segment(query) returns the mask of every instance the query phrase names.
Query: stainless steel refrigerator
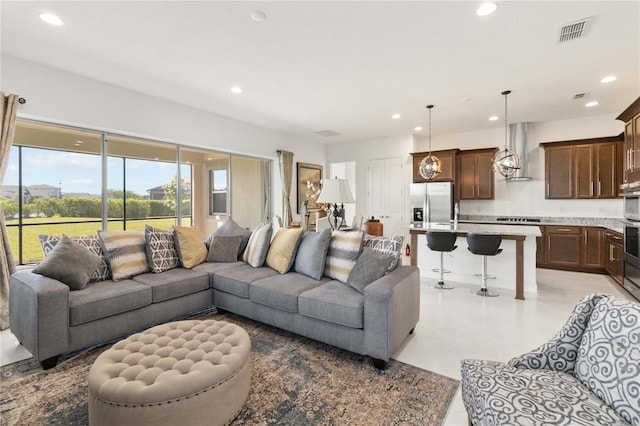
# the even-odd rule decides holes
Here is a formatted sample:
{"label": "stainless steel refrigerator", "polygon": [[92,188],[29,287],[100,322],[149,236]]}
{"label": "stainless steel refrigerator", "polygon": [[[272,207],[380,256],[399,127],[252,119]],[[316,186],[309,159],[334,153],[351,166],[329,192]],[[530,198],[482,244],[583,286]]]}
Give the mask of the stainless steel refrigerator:
{"label": "stainless steel refrigerator", "polygon": [[448,223],[454,219],[454,194],[452,182],[430,182],[426,183],[415,183],[410,185],[410,215],[412,227],[417,228],[423,227],[423,223]]}

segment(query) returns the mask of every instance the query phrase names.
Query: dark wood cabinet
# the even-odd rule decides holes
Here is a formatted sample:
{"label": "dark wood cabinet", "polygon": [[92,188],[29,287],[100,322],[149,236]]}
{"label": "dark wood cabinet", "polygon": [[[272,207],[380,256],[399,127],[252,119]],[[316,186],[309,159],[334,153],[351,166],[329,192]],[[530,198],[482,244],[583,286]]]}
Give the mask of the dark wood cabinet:
{"label": "dark wood cabinet", "polygon": [[605,236],[604,229],[600,227],[582,227],[583,245],[581,252],[581,267],[588,269],[601,269],[605,267],[604,258],[604,246]]}
{"label": "dark wood cabinet", "polygon": [[544,237],[545,233],[544,226],[539,226],[539,228],[542,234],[542,236],[538,237],[536,237],[536,262],[537,266],[540,265],[544,264],[545,260],[545,244]]}
{"label": "dark wood cabinet", "polygon": [[616,118],[625,123],[624,140],[624,153],[623,157],[624,182],[635,182],[640,181],[640,98],[638,98]]}
{"label": "dark wood cabinet", "polygon": [[541,144],[545,150],[545,171],[546,199],[588,199],[617,198],[619,192],[618,188],[622,182],[623,154],[623,135],[613,137],[548,143]]}
{"label": "dark wood cabinet", "polygon": [[613,279],[620,284],[622,284],[623,276],[623,257],[624,253],[623,242],[623,236],[619,233],[607,229],[606,234],[605,246],[604,244],[605,266],[606,270]]}
{"label": "dark wood cabinet", "polygon": [[569,146],[558,146],[554,147],[545,147],[545,172],[546,194],[546,199],[560,199],[573,198],[574,194],[573,188],[574,162],[572,161],[573,155],[573,149]]}
{"label": "dark wood cabinet", "polygon": [[577,226],[562,226],[550,225],[545,227],[545,232],[543,236],[545,243],[545,264],[553,266],[579,268],[581,264],[581,258],[582,238],[581,227]]}
{"label": "dark wood cabinet", "polygon": [[496,148],[488,148],[488,149],[461,151],[458,155],[458,176],[457,183],[459,194],[459,199],[464,200],[490,200],[494,199],[495,193],[495,176],[493,168],[493,159]]}
{"label": "dark wood cabinet", "polygon": [[547,225],[540,227],[542,234],[537,245],[537,267],[588,272],[604,272],[606,267],[605,246],[605,230],[601,227],[577,226]]}
{"label": "dark wood cabinet", "polygon": [[[441,162],[441,173],[431,181],[437,182],[450,181],[454,181],[456,174],[456,156],[459,151],[458,149],[448,150],[432,151],[432,155],[436,156]],[[428,154],[428,152],[419,152],[417,153],[412,153],[413,171],[413,183],[421,183],[428,181],[419,174],[419,164]]]}

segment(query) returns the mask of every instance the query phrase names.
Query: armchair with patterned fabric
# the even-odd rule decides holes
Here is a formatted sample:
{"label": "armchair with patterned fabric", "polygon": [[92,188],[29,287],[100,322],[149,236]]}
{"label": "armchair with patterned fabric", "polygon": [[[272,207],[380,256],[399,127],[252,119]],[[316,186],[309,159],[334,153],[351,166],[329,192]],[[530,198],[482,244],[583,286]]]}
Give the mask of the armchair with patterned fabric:
{"label": "armchair with patterned fabric", "polygon": [[495,361],[466,359],[462,361],[462,397],[472,425],[627,425],[640,426],[640,304],[602,294],[592,294],[583,298],[574,309],[569,319],[555,337],[535,350],[513,359],[507,364]]}

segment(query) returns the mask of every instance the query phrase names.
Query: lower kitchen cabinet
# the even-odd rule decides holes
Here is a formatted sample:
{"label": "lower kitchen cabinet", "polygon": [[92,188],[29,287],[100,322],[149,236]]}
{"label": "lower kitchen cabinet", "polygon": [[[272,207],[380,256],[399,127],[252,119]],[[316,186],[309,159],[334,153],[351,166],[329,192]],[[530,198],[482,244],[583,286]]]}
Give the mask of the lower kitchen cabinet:
{"label": "lower kitchen cabinet", "polygon": [[580,268],[581,264],[582,235],[580,226],[562,226],[550,225],[545,227],[545,232],[543,237],[545,248],[544,264],[549,266],[575,268]]}
{"label": "lower kitchen cabinet", "polygon": [[605,248],[605,267],[607,272],[614,280],[620,284],[622,284],[623,276],[623,258],[624,254],[623,241],[623,237],[620,233],[608,230],[606,232],[606,237],[604,246]]}
{"label": "lower kitchen cabinet", "polygon": [[583,245],[581,252],[581,267],[588,269],[601,269],[605,267],[604,251],[605,233],[603,228],[599,227],[582,227]]}
{"label": "lower kitchen cabinet", "polygon": [[605,232],[603,228],[599,227],[565,226],[555,225],[546,225],[541,228],[542,236],[538,245],[537,262],[538,267],[554,269],[562,269],[587,272],[604,272],[606,267],[605,256]]}

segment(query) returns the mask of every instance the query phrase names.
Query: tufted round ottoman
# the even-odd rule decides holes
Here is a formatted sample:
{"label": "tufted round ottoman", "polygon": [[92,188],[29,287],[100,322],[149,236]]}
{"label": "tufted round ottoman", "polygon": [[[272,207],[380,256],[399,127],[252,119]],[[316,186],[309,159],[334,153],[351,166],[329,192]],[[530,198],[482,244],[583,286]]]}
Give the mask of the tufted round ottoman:
{"label": "tufted round ottoman", "polygon": [[175,322],[157,326],[118,342],[96,359],[89,373],[89,424],[94,425],[224,425],[234,419],[242,408],[248,396],[250,384],[250,361],[251,341],[245,330],[234,324],[223,321],[207,320],[201,321],[191,320]]}

